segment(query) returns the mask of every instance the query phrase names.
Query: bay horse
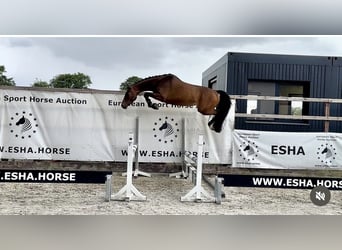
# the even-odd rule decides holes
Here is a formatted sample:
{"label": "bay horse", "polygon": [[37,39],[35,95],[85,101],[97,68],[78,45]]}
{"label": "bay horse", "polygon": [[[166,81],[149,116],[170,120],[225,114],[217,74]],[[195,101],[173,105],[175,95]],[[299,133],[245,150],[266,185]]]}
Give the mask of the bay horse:
{"label": "bay horse", "polygon": [[189,106],[196,105],[198,112],[204,115],[211,115],[215,116],[207,123],[209,127],[216,132],[221,132],[223,123],[227,115],[231,105],[231,101],[229,96],[226,92],[218,90],[218,91],[206,87],[190,84],[182,81],[176,76],[172,74],[165,74],[150,77],[140,80],[128,88],[121,103],[121,107],[125,109],[135,101],[139,93],[144,92],[144,97],[149,107],[157,110],[158,106],[157,103],[153,103],[150,98],[153,98],[159,101],[169,104],[185,106]]}

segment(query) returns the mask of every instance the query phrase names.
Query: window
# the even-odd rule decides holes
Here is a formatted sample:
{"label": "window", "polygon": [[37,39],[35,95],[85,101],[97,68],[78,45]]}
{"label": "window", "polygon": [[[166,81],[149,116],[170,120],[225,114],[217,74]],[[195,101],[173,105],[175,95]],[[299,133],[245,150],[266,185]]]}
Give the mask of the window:
{"label": "window", "polygon": [[[248,83],[248,95],[269,96],[296,97],[309,97],[309,82],[301,82],[293,81],[295,82],[281,81],[264,81],[250,80]],[[276,101],[254,100],[247,100],[247,114],[270,114],[293,115],[308,115],[309,103],[304,102],[300,101]],[[262,119],[265,120],[275,120],[273,119]]]}
{"label": "window", "polygon": [[[303,113],[303,102],[301,101],[279,101],[279,110],[278,114],[289,115],[302,115]],[[304,95],[304,86],[302,85],[287,85],[283,84],[285,85],[279,85],[279,96],[292,97],[303,97]]]}
{"label": "window", "polygon": [[[248,95],[267,96],[274,96],[275,94],[275,83],[271,82],[257,82],[253,81],[248,83]],[[275,110],[275,101],[253,100],[248,100],[247,104],[247,107],[251,107],[246,110],[250,110],[250,114],[274,114]]]}
{"label": "window", "polygon": [[212,89],[216,89],[217,88],[216,84],[217,86],[217,76],[216,76],[212,78],[208,81],[208,87]]}

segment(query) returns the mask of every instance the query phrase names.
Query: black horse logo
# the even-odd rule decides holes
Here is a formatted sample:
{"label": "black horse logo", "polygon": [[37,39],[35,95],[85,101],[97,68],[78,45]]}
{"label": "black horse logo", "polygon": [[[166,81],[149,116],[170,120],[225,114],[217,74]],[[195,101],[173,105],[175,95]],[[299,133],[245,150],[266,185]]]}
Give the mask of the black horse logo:
{"label": "black horse logo", "polygon": [[169,136],[173,134],[174,132],[172,125],[168,123],[165,121],[159,129],[161,131],[165,130],[164,134],[164,138]]}
{"label": "black horse logo", "polygon": [[243,150],[245,153],[247,150],[247,155],[251,155],[255,153],[254,149],[249,145],[247,145]]}
{"label": "black horse logo", "polygon": [[331,150],[330,149],[329,150],[327,146],[321,153],[321,154],[325,154],[325,157],[326,159],[332,156],[333,155]]}
{"label": "black horse logo", "polygon": [[29,119],[28,119],[23,116],[16,122],[16,126],[18,126],[22,125],[21,129],[21,133],[28,131],[32,128],[32,125]]}

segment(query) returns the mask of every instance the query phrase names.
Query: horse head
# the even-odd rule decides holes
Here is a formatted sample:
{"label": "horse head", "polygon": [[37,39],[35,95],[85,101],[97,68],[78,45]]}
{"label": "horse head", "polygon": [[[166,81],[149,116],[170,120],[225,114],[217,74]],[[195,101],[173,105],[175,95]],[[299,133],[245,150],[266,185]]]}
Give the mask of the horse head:
{"label": "horse head", "polygon": [[326,148],[320,153],[325,154],[325,158],[328,158],[332,156],[333,155],[330,149],[329,150],[327,146]]}
{"label": "horse head", "polygon": [[167,123],[167,121],[165,121],[159,129],[160,131],[165,130],[164,134],[164,138],[173,134],[174,132],[173,128],[171,124]]}
{"label": "horse head", "polygon": [[16,123],[17,126],[22,125],[21,130],[21,132],[25,132],[31,129],[32,127],[32,125],[29,119],[25,118],[23,115]]}
{"label": "horse head", "polygon": [[247,152],[248,157],[249,155],[253,155],[255,152],[253,148],[254,147],[252,147],[249,145],[247,145],[243,150],[244,152],[248,151]]}
{"label": "horse head", "polygon": [[125,109],[135,101],[137,97],[137,93],[133,88],[129,87],[126,92],[123,100],[122,101],[121,106],[124,110]]}
{"label": "horse head", "polygon": [[21,125],[25,123],[25,118],[23,115],[22,118],[19,119],[16,123],[17,126]]}
{"label": "horse head", "polygon": [[161,131],[168,128],[168,123],[165,121],[159,129]]}

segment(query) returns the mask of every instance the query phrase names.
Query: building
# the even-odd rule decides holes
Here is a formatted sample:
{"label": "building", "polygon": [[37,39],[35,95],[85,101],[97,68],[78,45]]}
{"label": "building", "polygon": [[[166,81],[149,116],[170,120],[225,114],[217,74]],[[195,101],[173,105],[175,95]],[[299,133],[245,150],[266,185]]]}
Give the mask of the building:
{"label": "building", "polygon": [[[241,53],[229,52],[220,59],[205,71],[202,76],[202,85],[215,89],[221,89],[226,91],[231,95],[251,95],[297,97],[326,98],[342,99],[342,57],[314,56],[286,55]],[[237,100],[237,113],[283,114],[286,115],[292,114],[297,115],[323,116],[325,112],[324,103],[312,103],[297,101],[287,101]],[[294,131],[319,132],[324,130],[324,121],[292,120],[249,118],[237,118],[235,128],[242,129],[272,131]],[[331,104],[330,109],[330,116],[342,117],[342,104]],[[330,122],[330,132],[342,132],[342,122]]]}

